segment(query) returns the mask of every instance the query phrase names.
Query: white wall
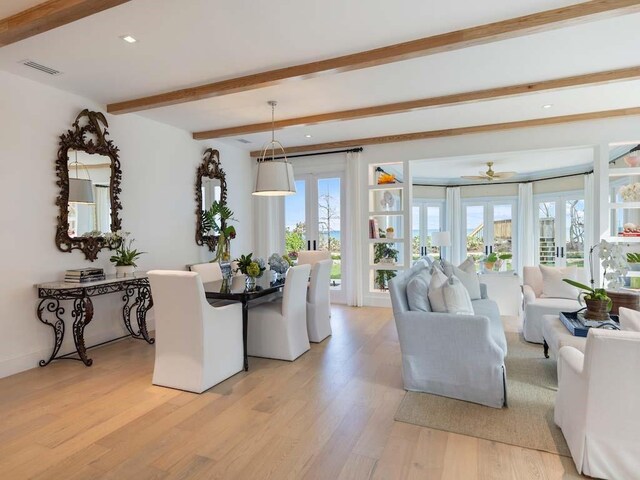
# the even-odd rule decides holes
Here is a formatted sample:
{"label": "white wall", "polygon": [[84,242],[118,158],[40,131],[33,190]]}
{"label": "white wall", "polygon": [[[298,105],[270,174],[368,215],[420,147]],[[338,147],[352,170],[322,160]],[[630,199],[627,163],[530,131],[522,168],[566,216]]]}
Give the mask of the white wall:
{"label": "white wall", "polygon": [[[60,279],[66,269],[96,265],[113,272],[108,251],[101,252],[96,262],[86,261],[82,252],[64,253],[57,249],[54,239],[58,209],[55,204],[57,193],[55,169],[58,136],[70,127],[76,116],[84,108],[106,111],[103,105],[0,71],[0,190],[2,194],[0,216],[3,220],[0,243],[3,254],[0,290],[0,377],[36,366],[39,359],[48,357],[52,343],[52,330],[38,321],[35,314],[38,301],[34,284]],[[195,244],[195,172],[206,146],[218,147],[227,177],[229,206],[236,213],[238,237],[232,243],[232,254],[249,251],[253,248],[253,228],[251,198],[251,163],[247,152],[222,144],[195,142],[187,132],[134,115],[108,116],[110,137],[119,148],[122,172],[122,228],[132,232],[140,249],[148,252],[137,262],[140,270],[157,268],[184,269],[185,265],[213,258],[206,249]],[[116,294],[94,299],[95,317],[85,332],[88,345],[126,333],[121,321],[121,296]],[[60,353],[73,350],[68,321],[67,337]]]}

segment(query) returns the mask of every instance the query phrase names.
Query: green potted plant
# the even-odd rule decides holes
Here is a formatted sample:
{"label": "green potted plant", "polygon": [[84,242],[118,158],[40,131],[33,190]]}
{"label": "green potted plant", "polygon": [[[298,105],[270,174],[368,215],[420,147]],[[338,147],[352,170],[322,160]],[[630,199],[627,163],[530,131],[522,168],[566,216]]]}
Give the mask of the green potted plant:
{"label": "green potted plant", "polygon": [[581,290],[581,291],[578,295],[578,300],[580,304],[586,303],[587,308],[584,317],[589,320],[604,321],[610,320],[609,313],[612,307],[612,301],[610,297],[608,297],[604,288],[592,288],[579,282],[569,279],[563,279],[563,281]]}
{"label": "green potted plant", "polygon": [[215,254],[213,262],[228,262],[230,259],[230,241],[236,237],[236,231],[234,225],[228,225],[229,222],[236,221],[233,217],[233,212],[224,204],[216,200],[212,204],[208,210],[202,212],[202,229],[204,235],[211,233],[218,237]]}
{"label": "green potted plant", "polygon": [[[384,264],[386,263],[392,265],[398,261],[399,250],[395,249],[393,243],[376,243],[374,246],[374,264]],[[376,270],[374,278],[375,287],[381,290],[387,290],[389,281],[396,276],[396,270]],[[379,229],[380,238],[387,238],[385,231]]]}
{"label": "green potted plant", "polygon": [[116,277],[122,277],[133,276],[137,266],[136,261],[141,255],[145,253],[132,248],[135,239],[129,237],[131,232],[125,232],[120,231],[112,233],[105,234],[105,240],[110,247],[115,249],[115,253],[110,257],[110,261],[116,266]]}
{"label": "green potted plant", "polygon": [[498,260],[498,256],[495,252],[491,252],[482,259],[482,261],[484,265],[485,270],[491,271],[494,269],[495,265]]}

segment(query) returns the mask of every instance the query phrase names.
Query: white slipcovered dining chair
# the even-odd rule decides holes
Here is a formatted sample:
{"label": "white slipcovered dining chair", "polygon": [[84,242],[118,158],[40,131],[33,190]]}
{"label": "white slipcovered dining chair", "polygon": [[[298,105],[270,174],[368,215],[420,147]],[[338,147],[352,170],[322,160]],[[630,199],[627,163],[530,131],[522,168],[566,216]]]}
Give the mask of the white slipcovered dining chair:
{"label": "white slipcovered dining chair", "polygon": [[306,319],[306,298],[307,282],[310,272],[310,265],[303,265],[290,268],[286,277],[282,299],[256,306],[249,310],[248,325],[248,354],[253,356],[292,361],[310,349]]}
{"label": "white slipcovered dining chair", "polygon": [[326,250],[310,250],[304,251],[298,251],[297,265],[307,265],[307,264],[312,266],[316,263],[323,260],[330,260],[331,258],[330,252]]}
{"label": "white slipcovered dining chair", "polygon": [[619,480],[637,479],[640,472],[640,410],[637,403],[640,398],[640,376],[637,369],[640,364],[640,332],[612,331],[591,328],[589,331],[584,354],[570,346],[562,347],[559,352],[558,365],[558,390],[555,407],[555,422],[562,430],[578,472],[594,477]]}
{"label": "white slipcovered dining chair", "polygon": [[208,263],[197,264],[189,266],[191,271],[199,273],[201,279],[203,283],[206,283],[215,281],[222,280],[223,276],[220,266],[217,262],[210,262]]}
{"label": "white slipcovered dining chair", "polygon": [[156,334],[153,384],[200,393],[243,370],[243,353],[242,308],[240,302],[216,308],[208,304],[203,286],[196,272],[155,270],[148,273],[154,302]]}
{"label": "white slipcovered dining chair", "polygon": [[311,270],[310,282],[307,297],[307,328],[310,342],[318,343],[331,335],[330,312],[330,277],[332,260],[323,260],[314,264]]}

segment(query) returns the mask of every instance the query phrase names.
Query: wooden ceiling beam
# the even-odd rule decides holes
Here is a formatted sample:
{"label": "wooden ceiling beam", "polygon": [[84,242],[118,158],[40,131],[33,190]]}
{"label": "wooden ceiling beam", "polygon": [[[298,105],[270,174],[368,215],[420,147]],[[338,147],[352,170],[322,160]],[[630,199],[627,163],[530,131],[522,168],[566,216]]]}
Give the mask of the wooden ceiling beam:
{"label": "wooden ceiling beam", "polygon": [[56,28],[102,11],[130,1],[131,0],[49,0],[14,15],[0,20],[0,47],[8,45]]}
{"label": "wooden ceiling beam", "polygon": [[331,74],[386,64],[432,54],[479,45],[515,37],[563,27],[600,18],[626,14],[640,11],[640,0],[592,0],[586,2],[442,34],[338,57],[269,71],[135,99],[107,105],[107,112],[114,114],[127,113],[195,101],[218,96],[242,92],[283,83],[287,81],[307,79],[322,74]]}
{"label": "wooden ceiling beam", "polygon": [[[554,125],[568,123],[625,116],[640,115],[640,107],[620,109],[541,118],[519,121],[437,130],[364,138],[285,148],[286,154],[290,154],[356,147],[369,145],[394,143],[463,135],[470,134],[502,131],[516,129]],[[251,157],[259,157],[263,151],[257,150],[250,153]]]}
{"label": "wooden ceiling beam", "polygon": [[[550,80],[481,90],[395,103],[355,109],[312,115],[276,121],[274,125],[276,129],[305,125],[313,125],[336,121],[351,120],[406,112],[435,107],[457,105],[516,96],[538,92],[632,80],[640,78],[640,66],[580,75]],[[193,133],[193,138],[197,140],[211,139],[270,131],[272,124],[268,122],[197,132]]]}

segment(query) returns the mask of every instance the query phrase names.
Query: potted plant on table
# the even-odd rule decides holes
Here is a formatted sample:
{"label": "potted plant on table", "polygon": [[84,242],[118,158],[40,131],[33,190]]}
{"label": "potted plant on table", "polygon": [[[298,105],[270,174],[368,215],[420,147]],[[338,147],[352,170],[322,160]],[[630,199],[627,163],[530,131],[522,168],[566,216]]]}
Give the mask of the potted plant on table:
{"label": "potted plant on table", "polygon": [[236,272],[240,272],[246,276],[245,285],[247,290],[253,290],[255,287],[256,279],[261,277],[266,269],[266,264],[262,258],[252,259],[253,252],[246,255],[242,255],[234,260],[237,264]]}
{"label": "potted plant on table", "polygon": [[226,205],[216,200],[212,204],[208,210],[202,212],[202,225],[203,233],[207,234],[210,232],[218,237],[215,254],[213,262],[228,262],[230,259],[230,241],[236,237],[236,231],[234,225],[228,225],[229,222],[236,221],[233,217],[233,212]]}
{"label": "potted plant on table", "polygon": [[135,261],[144,253],[132,248],[135,239],[129,237],[131,232],[125,232],[120,231],[112,233],[106,233],[105,240],[109,247],[115,249],[115,254],[111,256],[110,261],[115,264],[117,277],[122,277],[133,276],[137,265]]}

